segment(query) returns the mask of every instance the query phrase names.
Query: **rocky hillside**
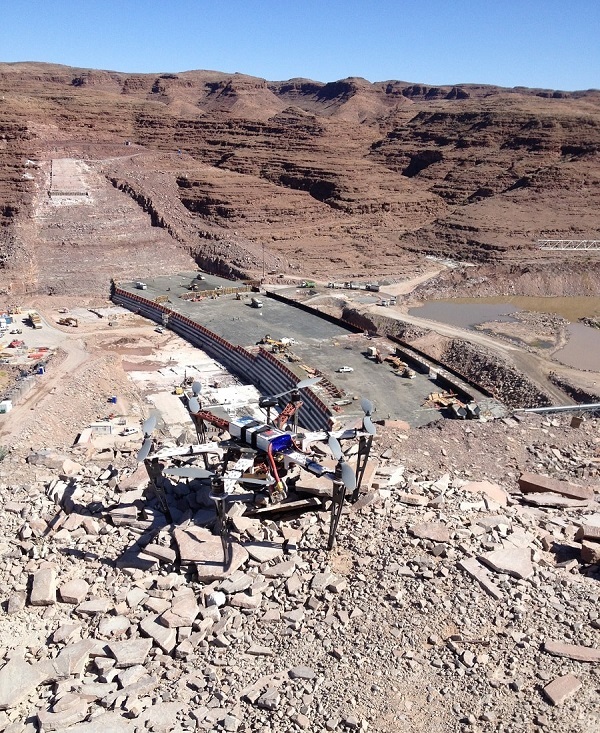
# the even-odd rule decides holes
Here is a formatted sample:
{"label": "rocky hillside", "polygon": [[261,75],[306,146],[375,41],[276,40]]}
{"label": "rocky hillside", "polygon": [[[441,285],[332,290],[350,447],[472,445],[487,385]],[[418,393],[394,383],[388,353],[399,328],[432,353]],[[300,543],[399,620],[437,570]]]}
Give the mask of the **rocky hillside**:
{"label": "rocky hillside", "polygon": [[[418,256],[431,253],[478,261],[527,260],[539,256],[534,247],[536,238],[589,238],[597,236],[597,212],[600,201],[600,91],[571,92],[469,85],[434,87],[398,81],[371,83],[357,77],[328,83],[300,79],[272,82],[240,74],[194,71],[175,74],[141,75],[25,63],[0,65],[0,266],[19,272],[36,258],[36,215],[50,184],[36,163],[61,158],[85,159],[126,195],[151,209],[157,189],[161,192],[160,215],[151,224],[165,228],[184,251],[205,259],[235,260],[233,270],[258,271],[265,247],[268,266],[326,276],[398,273]],[[99,206],[97,217],[111,215]],[[231,247],[240,251],[231,259]]]}

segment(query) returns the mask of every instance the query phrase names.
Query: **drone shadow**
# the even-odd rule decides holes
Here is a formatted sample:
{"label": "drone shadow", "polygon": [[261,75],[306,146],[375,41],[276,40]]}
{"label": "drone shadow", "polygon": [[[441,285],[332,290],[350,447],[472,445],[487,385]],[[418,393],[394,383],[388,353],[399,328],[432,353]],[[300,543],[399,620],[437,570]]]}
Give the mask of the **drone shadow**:
{"label": "drone shadow", "polygon": [[72,530],[76,530],[88,520],[106,520],[118,528],[137,533],[138,537],[115,558],[109,558],[91,550],[69,547],[60,547],[59,552],[64,555],[95,562],[115,568],[146,571],[160,566],[164,568],[179,567],[180,561],[178,553],[173,560],[169,560],[166,552],[163,559],[144,551],[153,544],[162,531],[168,529],[170,534],[179,526],[203,527],[214,531],[217,524],[217,516],[214,503],[210,496],[210,488],[206,481],[195,479],[187,481],[172,482],[163,476],[158,488],[149,478],[142,487],[123,491],[121,495],[124,501],[105,503],[98,501],[83,504],[77,501],[79,492],[76,482],[71,480],[61,497],[60,504],[63,510],[49,523],[47,533],[54,533],[66,525]]}

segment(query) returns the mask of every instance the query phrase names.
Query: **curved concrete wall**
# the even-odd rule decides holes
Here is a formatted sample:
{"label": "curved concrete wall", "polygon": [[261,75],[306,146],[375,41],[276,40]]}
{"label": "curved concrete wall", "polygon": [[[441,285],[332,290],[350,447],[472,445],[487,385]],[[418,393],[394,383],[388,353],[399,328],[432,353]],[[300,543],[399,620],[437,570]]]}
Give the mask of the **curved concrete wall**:
{"label": "curved concrete wall", "polygon": [[[172,311],[164,305],[131,293],[115,286],[111,297],[115,303],[158,323],[163,325],[165,315],[168,319],[168,327],[183,338],[204,351],[210,356],[224,365],[228,370],[247,381],[251,382],[265,395],[279,393],[293,388],[298,380],[297,376],[271,353],[261,349],[254,355],[242,347],[234,345],[195,321]],[[329,429],[333,422],[331,412],[325,403],[311,390],[305,388],[302,392],[303,405],[299,414],[300,424],[311,430]]]}

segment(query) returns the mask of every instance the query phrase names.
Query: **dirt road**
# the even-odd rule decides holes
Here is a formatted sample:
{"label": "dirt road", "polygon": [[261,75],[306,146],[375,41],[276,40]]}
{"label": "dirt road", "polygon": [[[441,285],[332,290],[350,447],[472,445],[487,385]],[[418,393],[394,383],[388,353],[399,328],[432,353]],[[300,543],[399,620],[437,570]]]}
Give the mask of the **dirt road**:
{"label": "dirt road", "polygon": [[[116,385],[129,382],[122,368],[115,368],[115,355],[95,349],[94,344],[99,339],[124,335],[132,337],[152,334],[155,325],[124,327],[120,328],[95,326],[93,331],[71,332],[55,327],[53,323],[40,313],[43,323],[43,339],[58,351],[45,374],[36,378],[35,385],[8,414],[0,419],[0,445],[16,445],[23,433],[28,433],[32,442],[46,440],[48,431],[53,429],[52,425],[61,423],[61,414],[63,410],[66,419],[67,412],[78,411],[77,400],[83,399],[86,405],[101,402],[107,393],[116,390]],[[85,381],[86,387],[82,394],[77,387],[78,396],[75,402],[69,395],[71,386],[76,381]],[[85,379],[86,374],[98,375],[98,379]],[[69,426],[64,433],[72,439],[72,430]]]}

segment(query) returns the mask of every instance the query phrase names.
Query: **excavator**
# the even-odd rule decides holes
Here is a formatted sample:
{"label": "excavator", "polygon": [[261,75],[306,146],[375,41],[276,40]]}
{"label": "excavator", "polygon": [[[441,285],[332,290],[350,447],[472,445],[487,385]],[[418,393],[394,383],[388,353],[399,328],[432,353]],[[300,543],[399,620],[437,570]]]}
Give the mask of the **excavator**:
{"label": "excavator", "polygon": [[57,322],[59,326],[60,325],[75,327],[75,328],[78,327],[78,319],[73,317],[65,317],[57,319],[59,320]]}

